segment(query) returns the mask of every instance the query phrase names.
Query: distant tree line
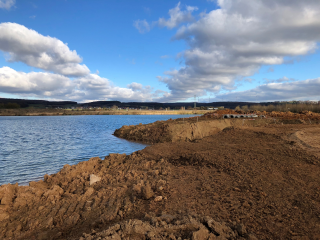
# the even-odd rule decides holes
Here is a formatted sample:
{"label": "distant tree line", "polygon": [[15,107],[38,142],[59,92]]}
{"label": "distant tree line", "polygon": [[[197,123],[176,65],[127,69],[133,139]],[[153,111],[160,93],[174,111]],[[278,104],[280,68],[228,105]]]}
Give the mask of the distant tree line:
{"label": "distant tree line", "polygon": [[20,107],[20,105],[16,103],[12,103],[8,102],[10,103],[0,103],[0,109],[19,109]]}
{"label": "distant tree line", "polygon": [[269,105],[255,104],[250,106],[246,105],[242,106],[243,107],[238,106],[234,109],[236,110],[251,111],[263,111],[270,112],[275,111],[286,112],[291,111],[289,112],[297,113],[305,111],[310,111],[318,113],[320,113],[320,104],[316,104],[298,103],[283,103],[279,104],[267,104]]}

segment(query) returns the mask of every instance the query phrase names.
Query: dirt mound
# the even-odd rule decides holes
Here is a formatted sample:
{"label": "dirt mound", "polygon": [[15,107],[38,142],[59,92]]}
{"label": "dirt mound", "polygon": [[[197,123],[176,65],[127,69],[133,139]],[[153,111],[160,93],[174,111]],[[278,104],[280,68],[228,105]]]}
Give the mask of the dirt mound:
{"label": "dirt mound", "polygon": [[223,110],[218,110],[214,113],[220,114],[218,115],[229,114],[236,114],[237,112],[231,109],[225,109]]}
{"label": "dirt mound", "polygon": [[274,125],[242,129],[232,126],[211,136],[187,142],[183,141],[157,144],[145,148],[130,155],[120,154],[111,154],[104,159],[94,158],[73,166],[66,165],[56,174],[45,176],[43,181],[30,182],[29,186],[7,185],[0,186],[0,239],[228,239],[320,239],[320,159],[306,148],[300,148],[299,142],[289,137],[300,131],[318,134],[314,125]]}
{"label": "dirt mound", "polygon": [[[203,115],[202,118],[208,118],[219,119],[223,117],[223,115],[228,114],[256,114],[259,116],[263,116],[271,118],[277,118],[283,120],[285,124],[290,124],[292,123],[287,121],[290,120],[299,120],[303,122],[304,123],[307,121],[316,121],[316,123],[319,123],[320,119],[320,114],[309,111],[303,111],[299,113],[294,113],[289,111],[287,112],[280,112],[274,111],[270,112],[262,111],[248,111],[238,110],[236,111],[228,109],[224,109],[226,110],[218,110],[214,112],[209,112]],[[292,121],[293,125],[295,122]],[[307,122],[310,123],[312,122]]]}
{"label": "dirt mound", "polygon": [[289,111],[287,112],[278,112],[274,111],[270,112],[261,112],[257,111],[256,114],[260,115],[264,115],[268,117],[277,118],[279,118],[283,120],[293,120],[297,119],[305,121],[308,120],[316,120],[317,122],[318,123],[320,119],[320,114],[318,113],[314,113],[309,111],[305,111],[298,113],[293,113]]}
{"label": "dirt mound", "polygon": [[[80,229],[81,233],[88,231],[92,228],[98,228],[107,223],[130,217],[140,217],[144,215],[144,205],[154,201],[154,197],[160,196],[164,198],[167,185],[166,179],[171,168],[163,161],[146,161],[138,152],[129,156],[117,154],[109,155],[104,161],[98,158],[93,158],[88,161],[73,166],[65,165],[59,173],[50,176],[46,175],[44,181],[30,182],[29,186],[5,185],[0,187],[1,212],[0,219],[0,239],[30,239],[34,237],[38,239],[64,239],[68,236],[77,235]],[[143,190],[148,187],[150,192],[148,196]]]}
{"label": "dirt mound", "polygon": [[158,122],[145,125],[128,126],[124,126],[114,132],[115,136],[129,140],[147,143],[181,142],[192,141],[217,134],[217,133],[225,128],[233,126],[235,127],[246,126],[251,123],[241,121],[232,121],[228,119],[210,120],[204,117],[192,117],[194,118],[182,119],[177,119],[169,121]]}
{"label": "dirt mound", "polygon": [[144,220],[133,219],[118,223],[110,227],[106,230],[99,232],[94,231],[90,234],[85,234],[79,239],[84,240],[97,240],[102,238],[107,240],[118,239],[125,239],[129,240],[134,239],[152,239],[156,240],[165,239],[194,239],[192,240],[217,239],[236,239],[241,238],[241,236],[246,237],[249,239],[258,239],[252,234],[248,234],[244,225],[238,224],[231,228],[225,223],[216,221],[209,217],[204,217],[202,218],[196,215],[175,216],[167,214],[163,214],[157,217],[153,212],[149,214],[146,214]]}

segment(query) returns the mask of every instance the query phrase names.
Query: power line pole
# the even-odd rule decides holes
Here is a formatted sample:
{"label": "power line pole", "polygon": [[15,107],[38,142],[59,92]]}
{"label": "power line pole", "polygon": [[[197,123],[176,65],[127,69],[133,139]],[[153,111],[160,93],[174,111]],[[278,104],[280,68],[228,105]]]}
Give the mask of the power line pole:
{"label": "power line pole", "polygon": [[194,95],[194,109],[196,109],[196,95]]}

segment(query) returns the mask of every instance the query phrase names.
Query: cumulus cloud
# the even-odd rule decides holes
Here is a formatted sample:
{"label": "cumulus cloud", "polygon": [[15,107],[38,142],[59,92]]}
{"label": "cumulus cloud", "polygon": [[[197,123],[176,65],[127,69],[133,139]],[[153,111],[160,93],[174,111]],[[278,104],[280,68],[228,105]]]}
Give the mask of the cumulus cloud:
{"label": "cumulus cloud", "polygon": [[0,50],[9,54],[7,61],[14,62],[22,62],[30,66],[39,68],[47,71],[51,71],[58,74],[77,77],[89,74],[90,71],[87,66],[81,63],[82,59],[75,50],[71,51],[66,44],[59,40],[48,36],[44,36],[33,30],[29,29],[24,26],[14,23],[0,23]]}
{"label": "cumulus cloud", "polygon": [[171,91],[167,99],[162,100],[179,100],[191,97],[195,94],[202,95],[211,92],[217,93],[220,89],[226,89],[235,85],[236,80],[246,79],[256,73],[261,66],[283,64],[287,61],[301,55],[313,53],[317,48],[317,43],[320,39],[320,1],[316,0],[239,0],[218,0],[217,2],[220,8],[205,14],[197,21],[180,27],[174,37],[175,40],[183,40],[189,45],[188,49],[181,53],[185,66],[180,69],[165,72],[166,76],[159,77],[160,81],[164,82]]}
{"label": "cumulus cloud", "polygon": [[15,0],[0,0],[0,8],[6,9],[8,10],[15,5]]}
{"label": "cumulus cloud", "polygon": [[127,89],[115,86],[113,84],[110,80],[101,77],[96,74],[89,74],[85,76],[77,78],[73,80],[65,76],[59,74],[38,72],[31,72],[29,73],[19,72],[9,67],[2,67],[0,70],[0,91],[3,93],[15,94],[23,97],[30,96],[28,97],[46,98],[60,100],[71,100],[81,102],[89,101],[106,100],[135,101],[150,101],[161,97],[166,92],[159,91],[155,91],[149,86],[143,86],[142,84],[136,83],[129,84]]}
{"label": "cumulus cloud", "polygon": [[198,10],[198,8],[196,7],[190,6],[186,6],[186,10],[184,11],[182,11],[180,7],[181,3],[179,2],[175,8],[169,10],[169,14],[170,18],[169,19],[161,18],[158,20],[158,24],[162,27],[166,27],[170,29],[174,28],[181,24],[181,23],[188,22],[192,22],[194,19],[193,15],[192,17],[192,12]]}
{"label": "cumulus cloud", "polygon": [[156,25],[158,25],[161,27],[167,27],[168,29],[172,29],[178,26],[183,23],[187,22],[191,22],[195,20],[196,19],[192,16],[192,12],[198,10],[198,8],[194,6],[185,6],[186,10],[181,10],[181,3],[179,2],[174,8],[170,9],[168,13],[170,17],[168,19],[164,18],[159,18],[159,20],[151,23],[149,23],[145,20],[136,20],[133,25],[141,34],[148,32]]}
{"label": "cumulus cloud", "polygon": [[217,95],[213,101],[251,101],[255,102],[270,101],[298,100],[319,99],[320,101],[320,91],[319,93],[320,85],[320,78],[312,79],[300,81],[290,82],[275,82],[262,85],[250,90],[244,91],[234,92],[222,94]]}
{"label": "cumulus cloud", "polygon": [[150,31],[151,27],[149,23],[145,20],[136,20],[133,25],[134,25],[134,26],[139,32],[140,33],[142,34]]}
{"label": "cumulus cloud", "polygon": [[62,75],[49,73],[36,72],[26,73],[22,72],[18,72],[13,69],[9,67],[2,67],[0,70],[0,86],[1,92],[5,93],[25,95],[29,95],[43,97],[61,97],[73,90],[72,89],[72,81],[68,78]]}

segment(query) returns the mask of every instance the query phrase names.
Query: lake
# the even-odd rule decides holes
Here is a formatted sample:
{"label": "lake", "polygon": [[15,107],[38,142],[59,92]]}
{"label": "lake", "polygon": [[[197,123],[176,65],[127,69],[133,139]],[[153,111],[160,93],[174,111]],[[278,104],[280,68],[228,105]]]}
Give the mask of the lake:
{"label": "lake", "polygon": [[160,120],[174,119],[185,117],[191,117],[194,115],[97,115],[92,116],[28,116],[0,117],[0,185],[9,183],[13,184],[17,182],[21,185],[27,185],[29,181],[41,180],[45,174],[52,174],[57,172],[66,164],[73,165],[97,156],[102,159],[111,153],[123,153],[130,154],[135,151],[145,148],[148,145],[132,142],[118,138],[112,135],[114,131],[124,125],[136,125],[140,123],[146,124]]}

